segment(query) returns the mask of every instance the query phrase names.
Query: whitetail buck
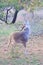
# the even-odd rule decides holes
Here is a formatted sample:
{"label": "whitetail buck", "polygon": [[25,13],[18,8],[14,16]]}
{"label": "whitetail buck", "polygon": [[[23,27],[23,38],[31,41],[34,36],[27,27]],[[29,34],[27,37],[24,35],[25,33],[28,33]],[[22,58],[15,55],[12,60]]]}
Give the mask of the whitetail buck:
{"label": "whitetail buck", "polygon": [[23,44],[23,45],[26,49],[26,44],[28,41],[31,31],[30,30],[30,26],[28,21],[26,21],[25,27],[24,25],[22,29],[24,30],[21,31],[12,33],[9,40],[9,45],[12,44],[13,46],[11,47],[16,46],[14,45],[18,43],[22,44]]}
{"label": "whitetail buck", "polygon": [[26,44],[28,40],[31,33],[30,26],[28,21],[27,20],[24,26],[23,26],[21,31],[17,32],[15,32],[10,35],[9,44],[14,43],[14,44],[17,43],[21,43],[25,46],[23,47],[26,47]]}

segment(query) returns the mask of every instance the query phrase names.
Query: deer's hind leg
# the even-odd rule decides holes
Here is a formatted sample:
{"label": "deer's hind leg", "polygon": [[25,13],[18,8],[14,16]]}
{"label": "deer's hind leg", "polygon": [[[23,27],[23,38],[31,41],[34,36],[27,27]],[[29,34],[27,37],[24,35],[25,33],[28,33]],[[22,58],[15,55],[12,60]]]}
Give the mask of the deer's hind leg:
{"label": "deer's hind leg", "polygon": [[11,58],[14,57],[14,53],[15,41],[13,35],[9,37],[8,48],[9,46],[10,54]]}

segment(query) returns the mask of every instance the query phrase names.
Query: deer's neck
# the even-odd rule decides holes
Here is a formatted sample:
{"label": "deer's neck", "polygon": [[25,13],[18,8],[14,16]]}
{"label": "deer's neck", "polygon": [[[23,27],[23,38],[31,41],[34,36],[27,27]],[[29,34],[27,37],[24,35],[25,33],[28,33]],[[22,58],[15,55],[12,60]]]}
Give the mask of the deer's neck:
{"label": "deer's neck", "polygon": [[25,28],[24,31],[28,36],[29,33],[29,29],[27,28]]}

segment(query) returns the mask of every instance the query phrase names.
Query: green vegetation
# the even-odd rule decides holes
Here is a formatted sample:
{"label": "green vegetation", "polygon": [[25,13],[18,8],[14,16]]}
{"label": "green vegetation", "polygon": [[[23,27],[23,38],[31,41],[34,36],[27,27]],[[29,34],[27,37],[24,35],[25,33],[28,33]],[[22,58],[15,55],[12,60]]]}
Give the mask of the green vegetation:
{"label": "green vegetation", "polygon": [[[27,59],[28,58],[18,58],[6,59],[0,58],[0,64],[3,65],[30,65],[28,64],[33,65],[40,65],[39,60],[33,56],[34,57],[30,56],[32,57]],[[30,59],[31,59],[31,60],[30,61]]]}
{"label": "green vegetation", "polygon": [[[0,0],[0,8],[8,6],[13,6],[17,9],[21,8],[22,7],[26,7],[33,6],[31,7],[39,6],[43,6],[43,1],[41,0]],[[2,3],[3,3],[3,4],[2,5]]]}
{"label": "green vegetation", "polygon": [[[18,0],[1,0],[0,3],[0,8],[1,8],[9,6],[13,6],[17,9],[21,8],[20,7],[20,6],[18,2]],[[2,5],[2,3],[3,3],[3,4]]]}

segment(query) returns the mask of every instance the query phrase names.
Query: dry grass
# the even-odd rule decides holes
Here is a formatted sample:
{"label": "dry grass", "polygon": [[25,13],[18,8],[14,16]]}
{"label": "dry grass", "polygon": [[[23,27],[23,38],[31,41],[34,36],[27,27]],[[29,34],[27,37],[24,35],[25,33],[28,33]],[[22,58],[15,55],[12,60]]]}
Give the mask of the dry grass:
{"label": "dry grass", "polygon": [[[19,45],[18,43],[15,47],[16,47],[11,50],[12,46],[10,45],[10,47],[8,48],[8,44],[6,42],[8,42],[7,38],[9,36],[10,33],[14,32],[15,30],[17,30],[18,27],[16,28],[16,26],[15,25],[6,25],[6,24],[3,24],[2,25],[0,24],[0,65],[43,65],[43,34],[42,35],[38,35],[38,36],[31,36],[31,38],[29,40],[27,44],[27,51],[28,51],[28,55],[27,56],[24,55],[24,51],[25,50],[22,44]],[[35,28],[34,26],[32,29],[35,32],[38,31],[38,29],[43,29],[43,27],[42,27],[43,25],[42,26],[38,26],[42,28],[37,28],[36,31],[33,28]],[[14,56],[14,58],[11,58],[12,56]],[[14,49],[14,52],[13,52],[13,49]],[[38,24],[37,25],[38,25]],[[37,27],[37,26],[36,26]]]}
{"label": "dry grass", "polygon": [[[22,44],[19,45],[19,44],[16,45],[14,49],[14,54],[12,49],[12,53],[11,50],[11,46],[8,48],[7,46],[9,45],[4,43],[8,40],[5,41],[6,37],[3,37],[4,41],[3,39],[3,45],[1,42],[0,49],[0,58],[5,58],[6,59],[7,58],[11,60],[11,58],[12,54],[13,54],[15,58],[13,60],[12,61],[12,65],[13,65],[13,61],[14,61],[14,63],[16,58],[16,62],[18,62],[18,65],[20,65],[19,60],[21,63],[21,65],[29,65],[29,64],[32,65],[43,65],[43,35],[38,35],[40,36],[32,36],[29,40],[27,44],[27,49],[28,53],[27,57],[25,56],[23,52],[24,52],[24,48]],[[17,63],[15,64],[16,65],[17,65]],[[17,59],[18,59],[18,60],[17,61]],[[23,62],[22,63],[22,61],[23,61]],[[23,63],[24,61],[24,64]],[[6,62],[6,64],[7,64],[7,63]]]}

